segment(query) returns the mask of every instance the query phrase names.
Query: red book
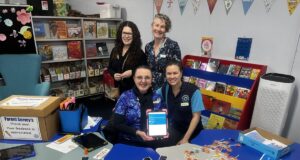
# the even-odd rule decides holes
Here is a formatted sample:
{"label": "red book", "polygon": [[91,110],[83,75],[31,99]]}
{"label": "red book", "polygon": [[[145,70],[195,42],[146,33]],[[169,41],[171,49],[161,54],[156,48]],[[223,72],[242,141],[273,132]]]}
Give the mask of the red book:
{"label": "red book", "polygon": [[81,59],[83,58],[82,53],[81,42],[79,41],[71,41],[67,43],[68,53],[69,60],[70,59]]}

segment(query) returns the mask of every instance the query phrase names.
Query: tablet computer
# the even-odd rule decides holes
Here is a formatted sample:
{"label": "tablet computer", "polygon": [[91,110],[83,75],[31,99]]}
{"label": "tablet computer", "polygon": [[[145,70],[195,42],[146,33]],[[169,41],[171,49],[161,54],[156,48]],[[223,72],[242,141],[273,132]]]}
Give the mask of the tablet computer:
{"label": "tablet computer", "polygon": [[80,135],[76,137],[75,136],[72,140],[76,143],[81,147],[84,149],[84,148],[88,148],[87,149],[89,152],[106,145],[109,143],[103,139],[95,134],[93,133],[88,133],[86,134]]}
{"label": "tablet computer", "polygon": [[148,135],[151,136],[156,137],[160,137],[167,138],[168,136],[168,126],[167,115],[167,111],[148,111],[147,114],[147,125]]}
{"label": "tablet computer", "polygon": [[7,160],[17,160],[26,158],[30,157],[34,157],[36,154],[34,148],[35,147],[31,144],[25,144],[27,145],[22,145],[9,148],[3,149],[0,150],[0,159]]}

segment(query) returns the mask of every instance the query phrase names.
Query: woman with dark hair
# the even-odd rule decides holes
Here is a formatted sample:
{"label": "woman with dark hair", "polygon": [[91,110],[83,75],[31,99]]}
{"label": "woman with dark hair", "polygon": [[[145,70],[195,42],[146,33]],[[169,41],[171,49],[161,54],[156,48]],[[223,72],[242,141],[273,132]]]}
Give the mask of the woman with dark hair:
{"label": "woman with dark hair", "polygon": [[119,25],[116,38],[115,45],[111,53],[109,63],[108,70],[112,77],[114,78],[116,86],[119,87],[120,94],[125,91],[131,89],[134,85],[132,77],[133,72],[137,66],[147,64],[146,57],[144,53],[141,48],[142,43],[140,33],[137,27],[133,22],[129,21],[124,21]]}

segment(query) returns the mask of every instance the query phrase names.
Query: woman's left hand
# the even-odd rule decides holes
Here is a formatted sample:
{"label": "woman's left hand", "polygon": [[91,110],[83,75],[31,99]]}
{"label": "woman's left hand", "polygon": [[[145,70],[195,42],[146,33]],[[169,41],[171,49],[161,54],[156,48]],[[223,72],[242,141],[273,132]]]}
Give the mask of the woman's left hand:
{"label": "woman's left hand", "polygon": [[186,143],[190,143],[187,141],[189,140],[184,138],[180,140],[177,144],[178,145],[185,144]]}
{"label": "woman's left hand", "polygon": [[136,131],[136,135],[140,136],[144,141],[150,141],[154,140],[154,138],[150,136],[148,136],[145,132],[141,131],[137,130],[139,131]]}

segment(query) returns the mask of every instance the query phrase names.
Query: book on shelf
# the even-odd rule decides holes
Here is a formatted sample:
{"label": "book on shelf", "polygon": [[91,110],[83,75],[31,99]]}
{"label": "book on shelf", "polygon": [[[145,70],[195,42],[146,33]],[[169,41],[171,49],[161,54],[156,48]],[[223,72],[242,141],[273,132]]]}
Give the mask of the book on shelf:
{"label": "book on shelf", "polygon": [[88,58],[92,57],[96,57],[97,55],[97,51],[96,44],[94,43],[87,43],[86,46],[86,57]]}
{"label": "book on shelf", "polygon": [[50,45],[44,44],[46,45],[38,45],[38,51],[39,55],[43,56],[42,57],[42,61],[46,61],[53,60],[52,46]]}
{"label": "book on shelf", "polygon": [[237,108],[231,107],[229,111],[228,116],[232,117],[236,119],[240,119],[242,112],[243,111]]}
{"label": "book on shelf", "polygon": [[241,66],[240,65],[230,64],[229,67],[227,74],[227,75],[238,76],[241,69]]}
{"label": "book on shelf", "polygon": [[67,60],[68,58],[68,54],[67,45],[52,45],[53,60]]}
{"label": "book on shelf", "polygon": [[212,110],[212,105],[213,107],[212,103],[213,104],[214,97],[202,94],[202,98],[204,106],[206,110]]}
{"label": "book on shelf", "polygon": [[250,78],[251,72],[252,72],[252,68],[250,67],[242,67],[240,73],[239,72],[239,77],[244,78]]}
{"label": "book on shelf", "polygon": [[201,65],[201,62],[199,61],[193,61],[191,65],[191,68],[194,69],[199,69]]}
{"label": "book on shelf", "polygon": [[260,69],[252,69],[250,76],[250,79],[255,80],[259,74],[260,73]]}
{"label": "book on shelf", "polygon": [[237,86],[231,85],[227,85],[226,87],[225,94],[231,96],[233,96],[237,89]]}
{"label": "book on shelf", "polygon": [[84,28],[84,32],[85,38],[96,38],[96,21],[84,21],[83,24]]}
{"label": "book on shelf", "polygon": [[82,52],[81,41],[69,41],[68,43],[67,41],[68,55],[69,59],[81,59],[83,56]]}
{"label": "book on shelf", "polygon": [[212,81],[207,81],[206,86],[206,90],[214,91],[215,90],[216,82]]}
{"label": "book on shelf", "polygon": [[68,38],[67,30],[67,26],[66,21],[60,20],[54,20],[56,21],[51,21],[49,22],[50,34],[50,38],[53,38],[64,39]]}
{"label": "book on shelf", "polygon": [[108,23],[97,22],[97,38],[108,38],[109,34],[108,27]]}
{"label": "book on shelf", "polygon": [[215,92],[221,93],[224,94],[226,90],[226,83],[220,82],[216,82],[215,88]]}
{"label": "book on shelf", "polygon": [[249,95],[250,91],[249,89],[241,87],[237,87],[237,89],[233,96],[245,99],[247,99]]}
{"label": "book on shelf", "polygon": [[197,78],[192,76],[190,76],[189,79],[189,83],[194,84],[196,84]]}
{"label": "book on shelf", "polygon": [[198,69],[205,71],[207,67],[207,63],[201,63],[200,68]]}
{"label": "book on shelf", "polygon": [[186,59],[185,66],[186,67],[192,68],[193,62],[196,60],[192,59]]}
{"label": "book on shelf", "polygon": [[207,127],[209,117],[201,115],[201,121],[204,128],[206,129]]}
{"label": "book on shelf", "polygon": [[214,59],[210,58],[207,65],[206,70],[206,71],[211,72],[217,72],[218,66],[219,68],[220,60],[216,59]]}
{"label": "book on shelf", "polygon": [[210,129],[222,129],[224,124],[225,118],[226,117],[221,116],[211,113],[209,119],[208,118],[207,128]]}
{"label": "book on shelf", "polygon": [[39,22],[35,22],[37,23],[33,23],[35,36],[38,38],[49,38],[50,36],[49,29],[49,25],[47,23]]}
{"label": "book on shelf", "polygon": [[75,21],[68,21],[67,24],[67,28],[68,38],[81,38],[82,36],[82,28],[80,24],[81,23],[79,23]]}
{"label": "book on shelf", "polygon": [[99,42],[97,43],[96,44],[97,52],[98,56],[108,56],[109,54],[106,42]]}
{"label": "book on shelf", "polygon": [[211,111],[219,114],[226,115],[229,113],[231,107],[231,103],[216,99],[214,99],[212,103],[212,109]]}
{"label": "book on shelf", "polygon": [[110,25],[109,26],[109,38],[116,38],[117,32],[117,25],[116,24],[112,24]]}
{"label": "book on shelf", "polygon": [[196,84],[200,89],[205,89],[206,87],[207,80],[199,78],[198,77]]}
{"label": "book on shelf", "polygon": [[228,118],[226,118],[224,122],[223,128],[230,129],[235,129],[233,130],[237,129],[238,123],[239,122]]}
{"label": "book on shelf", "polygon": [[229,65],[225,64],[220,64],[218,69],[217,73],[225,75],[226,74],[227,74],[229,67]]}

